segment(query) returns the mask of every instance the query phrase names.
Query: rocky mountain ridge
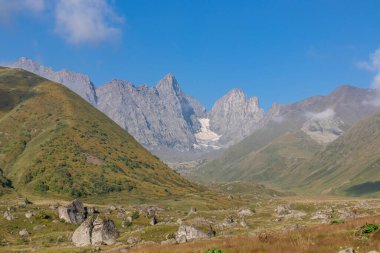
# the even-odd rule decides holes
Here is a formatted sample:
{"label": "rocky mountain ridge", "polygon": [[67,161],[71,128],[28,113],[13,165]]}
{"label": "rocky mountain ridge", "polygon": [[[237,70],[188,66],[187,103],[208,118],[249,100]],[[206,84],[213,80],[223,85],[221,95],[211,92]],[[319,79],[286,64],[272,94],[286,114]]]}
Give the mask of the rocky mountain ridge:
{"label": "rocky mountain ridge", "polygon": [[145,84],[137,86],[127,81],[114,79],[110,82],[95,88],[89,77],[85,75],[65,70],[55,72],[51,68],[42,66],[36,62],[25,57],[23,57],[10,66],[23,69],[64,85],[81,96],[107,115],[132,135],[138,141],[147,148],[165,158],[165,154],[173,151],[183,153],[194,153],[201,154],[226,147],[239,141],[250,134],[259,127],[264,115],[264,111],[259,105],[257,97],[247,98],[241,89],[234,89],[217,101],[211,111],[207,112],[205,108],[199,101],[183,92],[174,76],[169,74],[159,81],[155,87],[150,87]]}

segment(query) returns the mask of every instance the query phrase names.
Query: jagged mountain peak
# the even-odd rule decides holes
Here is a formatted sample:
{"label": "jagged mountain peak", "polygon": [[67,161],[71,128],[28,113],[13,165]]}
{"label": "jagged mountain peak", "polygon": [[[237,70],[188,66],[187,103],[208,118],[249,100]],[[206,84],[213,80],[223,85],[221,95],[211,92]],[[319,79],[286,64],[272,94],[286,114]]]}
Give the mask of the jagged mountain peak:
{"label": "jagged mountain peak", "polygon": [[174,76],[170,73],[166,75],[165,74],[164,78],[159,81],[156,86],[157,90],[161,93],[164,93],[173,92],[178,95],[182,93],[182,92],[179,86],[178,82]]}

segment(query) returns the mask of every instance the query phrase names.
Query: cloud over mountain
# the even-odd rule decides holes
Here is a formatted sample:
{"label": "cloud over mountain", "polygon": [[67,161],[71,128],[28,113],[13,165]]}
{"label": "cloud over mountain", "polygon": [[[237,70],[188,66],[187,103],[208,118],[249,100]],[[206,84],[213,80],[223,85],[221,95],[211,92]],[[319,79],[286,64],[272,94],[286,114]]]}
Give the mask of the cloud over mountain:
{"label": "cloud over mountain", "polygon": [[124,22],[124,19],[116,13],[110,4],[105,0],[83,0],[79,1],[75,0],[59,0],[56,6],[55,12],[56,26],[56,32],[68,42],[72,44],[77,44],[88,43],[97,44],[104,41],[112,41],[120,37],[121,33],[120,24]]}

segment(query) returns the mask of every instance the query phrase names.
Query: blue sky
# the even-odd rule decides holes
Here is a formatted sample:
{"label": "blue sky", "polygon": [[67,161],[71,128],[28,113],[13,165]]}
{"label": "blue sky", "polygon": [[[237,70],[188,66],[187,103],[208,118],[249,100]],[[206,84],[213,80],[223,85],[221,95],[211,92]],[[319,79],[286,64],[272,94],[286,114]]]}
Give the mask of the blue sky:
{"label": "blue sky", "polygon": [[185,92],[197,98],[209,108],[220,97],[233,88],[240,87],[250,96],[258,96],[261,105],[267,110],[272,103],[290,103],[310,96],[327,94],[339,85],[350,84],[362,87],[370,87],[380,68],[373,59],[365,63],[380,45],[380,34],[378,29],[380,22],[380,1],[374,0],[314,0],[259,0],[253,1],[209,0],[47,0],[0,0],[0,62],[11,62],[22,56],[29,57],[57,70],[63,68],[88,74],[97,86],[115,78],[128,80],[138,84],[146,83],[152,86],[167,73],[173,73]]}

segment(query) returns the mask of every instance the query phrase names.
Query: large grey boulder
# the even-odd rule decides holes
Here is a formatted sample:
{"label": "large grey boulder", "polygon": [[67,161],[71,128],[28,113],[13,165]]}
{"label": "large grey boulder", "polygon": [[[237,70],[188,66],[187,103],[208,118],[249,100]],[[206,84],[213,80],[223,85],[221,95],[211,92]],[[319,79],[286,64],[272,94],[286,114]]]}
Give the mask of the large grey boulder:
{"label": "large grey boulder", "polygon": [[116,239],[119,235],[119,233],[117,230],[113,221],[109,219],[104,220],[99,217],[97,217],[93,223],[93,227],[91,241],[92,245],[100,245],[103,243],[109,245],[116,243]]}
{"label": "large grey boulder", "polygon": [[72,237],[72,241],[75,246],[80,247],[92,245],[98,246],[102,244],[112,245],[112,244],[116,243],[116,238],[120,235],[116,228],[112,220],[108,219],[102,219],[98,216],[94,221],[93,217],[88,217],[75,231]]}
{"label": "large grey boulder", "polygon": [[181,225],[176,233],[175,237],[177,242],[179,243],[183,243],[188,241],[192,239],[207,238],[210,236],[206,233],[198,229],[193,226],[189,225]]}
{"label": "large grey boulder", "polygon": [[59,218],[63,220],[68,223],[74,224],[78,224],[82,223],[85,219],[87,215],[87,213],[86,209],[81,201],[76,199],[72,203],[67,206],[59,206],[57,210]]}
{"label": "large grey boulder", "polygon": [[87,219],[74,231],[74,232],[72,236],[72,241],[75,246],[79,247],[91,245],[91,235],[93,228],[93,218],[91,217]]}

